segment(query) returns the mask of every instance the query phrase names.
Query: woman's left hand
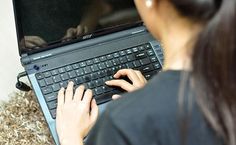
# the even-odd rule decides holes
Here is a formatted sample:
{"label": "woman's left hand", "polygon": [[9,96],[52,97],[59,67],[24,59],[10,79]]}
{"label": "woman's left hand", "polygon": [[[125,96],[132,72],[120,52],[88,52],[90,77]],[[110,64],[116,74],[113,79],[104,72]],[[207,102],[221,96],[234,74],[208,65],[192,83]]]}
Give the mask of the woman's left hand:
{"label": "woman's left hand", "polygon": [[81,86],[76,89],[75,94],[73,94],[73,82],[70,82],[66,90],[62,88],[59,92],[58,95],[58,104],[57,108],[56,125],[57,131],[61,144],[68,144],[75,143],[80,144],[83,140],[83,139],[88,133],[95,123],[97,119],[98,115],[98,107],[96,103],[95,99],[92,99],[92,91],[90,90],[86,90],[85,92],[85,87]]}

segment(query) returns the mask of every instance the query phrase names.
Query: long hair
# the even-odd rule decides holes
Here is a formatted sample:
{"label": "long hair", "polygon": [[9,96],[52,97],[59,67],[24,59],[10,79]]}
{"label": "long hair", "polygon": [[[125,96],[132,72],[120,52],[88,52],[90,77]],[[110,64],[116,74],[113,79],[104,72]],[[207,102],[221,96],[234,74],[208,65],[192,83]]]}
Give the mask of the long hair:
{"label": "long hair", "polygon": [[193,68],[190,74],[190,76],[194,84],[194,89],[197,95],[196,99],[203,113],[211,126],[217,134],[224,138],[225,143],[229,145],[236,145],[236,38],[235,40],[236,32],[236,15],[235,11],[236,5],[236,0],[169,0],[180,13],[182,15],[195,21],[199,21],[204,25],[202,30],[199,34],[192,52],[192,64]]}

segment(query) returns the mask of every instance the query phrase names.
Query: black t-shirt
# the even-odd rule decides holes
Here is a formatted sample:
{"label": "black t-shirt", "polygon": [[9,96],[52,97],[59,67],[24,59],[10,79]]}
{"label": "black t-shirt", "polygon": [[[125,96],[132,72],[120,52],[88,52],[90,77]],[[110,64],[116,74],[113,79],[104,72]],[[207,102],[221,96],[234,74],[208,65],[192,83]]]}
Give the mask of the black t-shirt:
{"label": "black t-shirt", "polygon": [[[181,145],[182,143],[181,127],[180,122],[184,120],[179,118],[179,109],[178,96],[180,88],[181,78],[181,71],[168,71],[160,73],[146,85],[146,87],[133,93],[123,95],[123,97],[109,104],[105,112],[101,116],[90,133],[86,145]],[[223,145],[222,141],[209,126],[197,105],[193,100],[190,114],[188,121],[188,128],[186,138],[186,145]],[[184,94],[193,95],[191,89],[187,86]]]}

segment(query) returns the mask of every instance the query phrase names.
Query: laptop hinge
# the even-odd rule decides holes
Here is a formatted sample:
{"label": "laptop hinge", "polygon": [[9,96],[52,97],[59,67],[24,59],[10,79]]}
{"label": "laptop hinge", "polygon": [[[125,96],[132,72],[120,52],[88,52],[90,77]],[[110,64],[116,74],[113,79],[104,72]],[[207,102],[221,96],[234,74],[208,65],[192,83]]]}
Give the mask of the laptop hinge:
{"label": "laptop hinge", "polygon": [[21,63],[23,66],[27,65],[31,63],[31,60],[29,56],[27,55],[29,54],[22,54],[21,57]]}

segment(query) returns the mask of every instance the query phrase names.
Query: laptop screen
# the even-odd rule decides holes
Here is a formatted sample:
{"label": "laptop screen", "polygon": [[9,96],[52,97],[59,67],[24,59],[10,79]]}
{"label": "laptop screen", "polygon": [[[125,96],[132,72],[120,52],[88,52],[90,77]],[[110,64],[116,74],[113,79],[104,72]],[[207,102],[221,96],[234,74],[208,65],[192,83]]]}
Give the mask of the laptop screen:
{"label": "laptop screen", "polygon": [[117,31],[123,30],[141,24],[140,18],[134,4],[133,0],[63,0],[15,0],[14,2],[18,35],[19,46],[20,50],[20,54],[25,53],[32,53],[36,51],[40,51],[58,46],[59,45],[67,44],[89,39]]}

